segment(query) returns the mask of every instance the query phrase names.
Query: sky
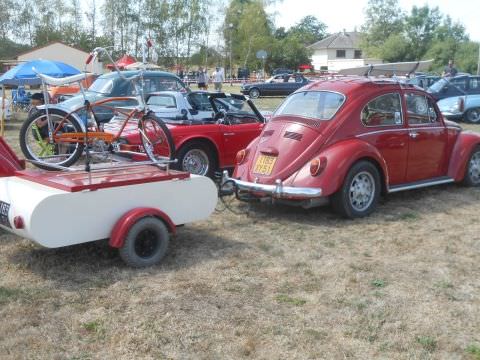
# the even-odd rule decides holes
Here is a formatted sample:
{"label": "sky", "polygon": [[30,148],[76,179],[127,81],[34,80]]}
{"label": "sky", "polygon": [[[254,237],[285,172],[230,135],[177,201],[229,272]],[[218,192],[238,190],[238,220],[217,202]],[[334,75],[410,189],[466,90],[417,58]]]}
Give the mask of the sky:
{"label": "sky", "polygon": [[[364,21],[364,10],[367,6],[368,0],[284,0],[268,7],[268,12],[274,15],[276,26],[288,28],[296,23],[302,18],[307,15],[312,15],[327,25],[327,31],[330,33],[340,32],[344,29],[347,31],[353,31],[355,27],[359,30]],[[445,15],[449,15],[455,22],[461,22],[464,26],[472,41],[480,41],[480,26],[478,12],[480,5],[476,0],[429,0],[425,1],[405,0],[399,0],[400,5],[405,11],[409,12],[414,5],[418,6],[422,6],[426,4],[430,7],[438,7],[441,13]]]}

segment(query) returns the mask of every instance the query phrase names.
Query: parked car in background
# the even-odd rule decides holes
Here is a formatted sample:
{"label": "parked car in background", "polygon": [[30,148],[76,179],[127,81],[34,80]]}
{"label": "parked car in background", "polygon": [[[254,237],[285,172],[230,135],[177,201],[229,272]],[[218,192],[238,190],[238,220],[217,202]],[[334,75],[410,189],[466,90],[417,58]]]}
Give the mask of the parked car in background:
{"label": "parked car in background", "polygon": [[474,94],[480,94],[480,89],[479,76],[474,76],[465,74],[452,77],[444,77],[439,80],[430,86],[427,91],[437,100],[439,100],[450,97]]}
{"label": "parked car in background", "polygon": [[[150,109],[167,124],[175,143],[177,163],[173,167],[195,174],[211,176],[212,178],[216,170],[233,168],[235,164],[235,157],[238,151],[244,148],[259,135],[266,121],[265,116],[259,112],[251,100],[242,95],[218,93],[210,93],[203,91],[195,91],[188,93],[165,91],[148,95],[147,102]],[[137,128],[137,122],[133,121],[128,123],[123,133],[123,140],[127,145],[134,146],[142,144]],[[105,127],[106,132],[117,133],[119,127],[123,124],[121,120],[112,119]]]}
{"label": "parked car in background", "polygon": [[480,133],[463,132],[460,126],[443,118],[432,96],[415,86],[403,84],[393,80],[358,77],[347,77],[314,82],[290,95],[278,108],[257,138],[237,154],[235,171],[231,177],[224,173],[224,184],[235,184],[238,199],[248,201],[271,201],[306,207],[318,206],[330,202],[335,210],[344,217],[353,218],[366,216],[376,208],[380,195],[411,189],[448,183],[459,182],[472,186],[480,186]]}
{"label": "parked car in background", "polygon": [[242,85],[241,90],[242,94],[248,95],[252,98],[257,98],[263,96],[285,96],[290,94],[307,84],[309,81],[300,74],[280,74],[271,77],[264,82],[245,84]]}
{"label": "parked car in background", "polygon": [[272,71],[272,75],[285,74],[293,74],[294,72],[293,70],[285,68],[277,68]]}
{"label": "parked car in background", "polygon": [[[131,81],[122,79],[116,71],[99,76],[86,91],[86,97],[92,103],[99,100],[111,97],[125,97],[127,99],[110,102],[104,106],[93,107],[94,114],[100,122],[108,122],[113,116],[115,107],[128,107],[138,105],[134,97],[134,88]],[[188,91],[186,85],[175,75],[167,72],[159,71],[146,71],[143,76],[143,89],[145,95],[162,90],[170,90],[184,92]],[[72,97],[50,108],[57,108],[63,111],[70,112],[82,106],[84,101],[83,96],[79,94]],[[123,75],[128,78],[138,74],[139,71],[122,71]]]}
{"label": "parked car in background", "polygon": [[436,82],[441,79],[441,77],[437,75],[433,75],[419,74],[414,77],[407,80],[407,83],[410,84],[418,86],[425,90],[426,90],[432,85]]}
{"label": "parked car in background", "polygon": [[[49,86],[48,90],[49,96],[49,101],[52,103],[57,103],[62,102],[75,96],[80,91],[80,87],[77,82],[72,84],[59,86]],[[86,79],[82,81],[82,86],[87,90],[98,77],[98,75],[94,74],[88,74]]]}
{"label": "parked car in background", "polygon": [[473,94],[469,95],[456,96],[447,98],[439,100],[437,104],[444,117],[445,117],[451,120],[459,121],[463,120],[469,123],[480,124],[480,94]]}

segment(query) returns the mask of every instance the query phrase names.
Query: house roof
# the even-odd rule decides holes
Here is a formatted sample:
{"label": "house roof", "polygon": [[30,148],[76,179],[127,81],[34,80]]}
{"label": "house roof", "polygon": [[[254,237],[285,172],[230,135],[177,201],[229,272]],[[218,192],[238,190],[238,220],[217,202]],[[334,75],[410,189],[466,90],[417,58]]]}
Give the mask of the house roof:
{"label": "house roof", "polygon": [[343,31],[329,36],[307,47],[314,50],[325,49],[360,49],[361,33],[355,31],[353,32],[347,32]]}
{"label": "house roof", "polygon": [[60,41],[54,41],[44,45],[35,47],[28,50],[17,55],[16,58],[17,59],[20,57],[30,53],[50,46],[54,44],[60,44],[70,48],[75,49],[84,53],[88,56],[88,52],[86,52],[83,50],[76,47],[71,46],[64,43]]}

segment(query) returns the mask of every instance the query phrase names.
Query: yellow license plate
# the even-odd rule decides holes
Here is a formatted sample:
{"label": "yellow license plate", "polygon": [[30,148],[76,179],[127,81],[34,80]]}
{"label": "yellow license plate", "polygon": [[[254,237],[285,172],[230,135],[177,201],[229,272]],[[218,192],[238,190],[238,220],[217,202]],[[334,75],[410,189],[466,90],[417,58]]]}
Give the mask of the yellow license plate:
{"label": "yellow license plate", "polygon": [[277,158],[278,157],[265,155],[260,155],[257,159],[255,164],[254,173],[262,175],[270,175],[272,171]]}

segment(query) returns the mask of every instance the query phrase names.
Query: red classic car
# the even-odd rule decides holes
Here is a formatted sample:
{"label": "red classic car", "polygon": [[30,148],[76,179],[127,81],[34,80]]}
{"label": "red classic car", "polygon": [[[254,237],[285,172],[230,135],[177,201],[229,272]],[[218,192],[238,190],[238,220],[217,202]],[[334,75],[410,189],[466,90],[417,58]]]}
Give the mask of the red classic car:
{"label": "red classic car", "polygon": [[463,182],[474,187],[480,185],[480,134],[464,131],[455,123],[444,120],[433,99],[429,94],[412,85],[402,84],[389,79],[354,77],[342,77],[334,79],[317,81],[299,90],[290,96],[281,104],[263,130],[260,136],[237,154],[237,165],[231,178],[224,172],[224,184],[234,183],[237,197],[243,200],[271,200],[308,207],[330,202],[338,213],[349,218],[361,217],[370,214],[376,207],[380,194],[453,182]]}
{"label": "red classic car", "polygon": [[[219,169],[233,168],[235,164],[235,158],[238,151],[244,148],[259,135],[264,125],[266,113],[260,113],[253,103],[243,95],[219,93],[210,93],[203,91],[193,91],[189,93],[183,93],[176,91],[163,91],[155,93],[148,94],[147,103],[156,116],[164,121],[171,132],[175,145],[177,163],[172,167],[191,173],[213,177],[215,171]],[[133,147],[142,144],[137,127],[137,121],[131,121],[123,132],[122,141],[136,151],[141,150]],[[105,124],[105,131],[115,133],[124,122],[114,117],[109,123]]]}

